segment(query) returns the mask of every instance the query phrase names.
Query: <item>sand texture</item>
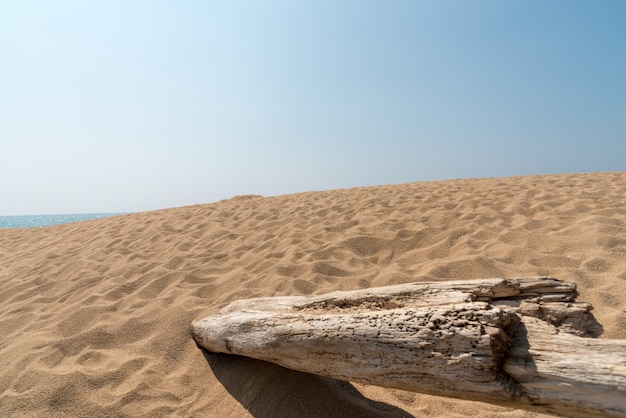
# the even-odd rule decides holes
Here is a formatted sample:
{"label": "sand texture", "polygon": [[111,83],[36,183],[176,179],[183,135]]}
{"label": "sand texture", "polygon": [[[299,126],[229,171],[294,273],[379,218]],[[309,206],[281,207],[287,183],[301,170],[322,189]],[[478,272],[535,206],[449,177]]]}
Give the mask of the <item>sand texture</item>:
{"label": "sand texture", "polygon": [[10,417],[172,417],[363,417],[436,416],[527,417],[540,415],[488,405],[343,382],[292,371],[261,361],[204,352],[197,347],[190,334],[191,321],[212,314],[236,299],[262,296],[315,294],[417,281],[548,275],[578,283],[580,301],[593,302],[595,316],[605,329],[601,338],[626,339],[626,172],[462,180],[421,183],[295,194],[275,197],[242,196],[211,204],[191,206],[35,229],[0,230],[0,415]]}

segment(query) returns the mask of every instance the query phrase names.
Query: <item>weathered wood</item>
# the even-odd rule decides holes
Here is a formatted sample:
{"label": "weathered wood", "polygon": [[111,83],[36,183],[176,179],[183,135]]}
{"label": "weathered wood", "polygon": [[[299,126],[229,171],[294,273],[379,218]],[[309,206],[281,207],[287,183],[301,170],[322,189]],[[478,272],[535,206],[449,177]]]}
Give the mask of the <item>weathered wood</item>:
{"label": "weathered wood", "polygon": [[606,340],[590,338],[583,338],[564,332],[547,323],[535,318],[524,317],[514,337],[512,346],[503,363],[503,370],[515,379],[523,388],[532,405],[539,405],[541,411],[567,416],[595,417],[606,416],[626,416],[626,340]]}
{"label": "weathered wood", "polygon": [[280,297],[252,299],[233,302],[217,314],[192,323],[192,333],[198,344],[210,351],[242,355],[273,362],[292,369],[350,381],[437,395],[473,400],[570,416],[626,416],[626,341],[598,340],[582,336],[598,336],[600,328],[591,315],[591,304],[574,302],[577,295],[574,284],[550,278],[529,278],[525,279],[490,279],[470,281],[415,283],[306,297]]}

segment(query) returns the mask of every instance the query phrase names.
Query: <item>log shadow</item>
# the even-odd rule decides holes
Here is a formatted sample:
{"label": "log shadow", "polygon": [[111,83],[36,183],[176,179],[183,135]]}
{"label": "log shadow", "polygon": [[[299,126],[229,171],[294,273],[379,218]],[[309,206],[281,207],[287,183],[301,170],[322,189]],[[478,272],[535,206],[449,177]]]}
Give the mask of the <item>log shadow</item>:
{"label": "log shadow", "polygon": [[203,354],[213,373],[231,395],[255,418],[293,417],[304,418],[335,417],[384,418],[415,417],[398,407],[366,398],[348,382],[296,371],[268,362],[240,356],[208,352],[202,348]]}

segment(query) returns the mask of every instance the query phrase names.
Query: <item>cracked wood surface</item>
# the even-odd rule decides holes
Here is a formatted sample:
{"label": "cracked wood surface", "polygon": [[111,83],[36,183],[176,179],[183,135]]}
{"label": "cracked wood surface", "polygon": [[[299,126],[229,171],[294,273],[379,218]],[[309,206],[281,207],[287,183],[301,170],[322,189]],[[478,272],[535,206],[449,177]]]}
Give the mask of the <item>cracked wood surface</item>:
{"label": "cracked wood surface", "polygon": [[585,338],[599,335],[601,328],[590,313],[591,304],[574,302],[577,295],[575,284],[551,278],[525,278],[421,283],[414,283],[305,297],[276,297],[241,300],[228,305],[217,314],[192,323],[192,332],[197,343],[209,351],[241,355],[276,363],[288,368],[350,381],[436,395],[472,400],[569,416],[626,416],[626,341]]}

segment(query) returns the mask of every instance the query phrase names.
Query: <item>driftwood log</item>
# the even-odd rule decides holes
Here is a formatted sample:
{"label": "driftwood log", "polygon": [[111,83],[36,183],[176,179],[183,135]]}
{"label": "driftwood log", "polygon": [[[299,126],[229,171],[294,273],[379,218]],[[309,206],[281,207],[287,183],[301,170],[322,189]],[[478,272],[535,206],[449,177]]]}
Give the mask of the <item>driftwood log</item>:
{"label": "driftwood log", "polygon": [[484,402],[566,416],[626,416],[626,340],[609,340],[589,338],[600,335],[601,328],[590,313],[592,305],[575,301],[577,294],[575,284],[551,278],[525,278],[443,282],[415,283],[306,297],[276,297],[235,301],[216,314],[194,322],[191,330],[197,343],[209,351],[241,355],[276,363],[288,368],[343,380],[430,394]]}

